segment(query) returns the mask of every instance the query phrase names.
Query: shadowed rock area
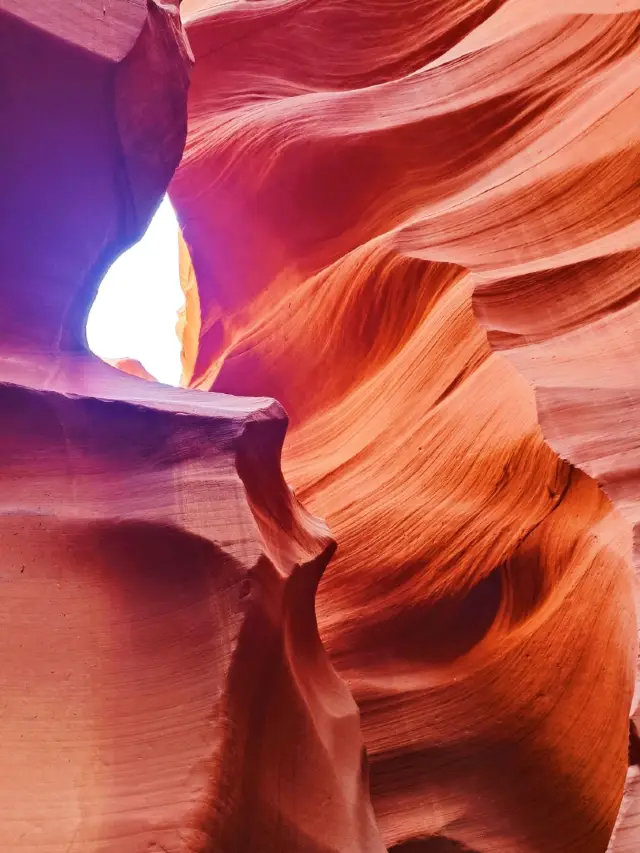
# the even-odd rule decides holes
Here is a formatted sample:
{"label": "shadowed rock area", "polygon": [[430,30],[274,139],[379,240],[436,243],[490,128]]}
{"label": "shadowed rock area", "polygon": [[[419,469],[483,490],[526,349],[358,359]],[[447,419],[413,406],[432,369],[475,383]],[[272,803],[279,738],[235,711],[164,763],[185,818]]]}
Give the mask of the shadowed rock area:
{"label": "shadowed rock area", "polygon": [[[640,847],[637,714],[637,535],[640,466],[638,278],[640,7],[638,0],[350,0],[212,0],[43,3],[31,0],[2,6],[2,70],[10,84],[0,158],[8,223],[0,237],[1,570],[0,671],[5,708],[0,718],[0,838],[9,850],[84,853],[383,853],[635,853]],[[108,263],[141,235],[167,186],[180,223],[182,390],[146,382],[139,364],[122,360],[127,375],[87,354],[83,331],[89,305]]]}
{"label": "shadowed rock area", "polygon": [[245,398],[171,389],[127,375],[86,352],[83,326],[102,273],[121,251],[141,236],[180,158],[186,131],[186,95],[191,62],[175,2],[5,3],[1,9],[3,126],[0,156],[5,217],[0,238],[0,677],[2,700],[0,719],[0,843],[3,850],[50,853],[183,853],[262,851],[384,851],[369,802],[357,708],[320,644],[313,605],[317,583],[335,547],[325,525],[302,509],[283,480],[279,458],[288,420],[280,405],[270,398]]}
{"label": "shadowed rock area", "polygon": [[[371,796],[381,832],[388,847],[437,836],[481,853],[590,853],[607,849],[625,787],[636,653],[635,579],[631,558],[640,432],[634,402],[638,386],[635,260],[638,243],[638,104],[640,7],[636,1],[576,0],[562,5],[532,2],[331,0],[214,4],[189,0],[181,7],[196,61],[189,98],[189,129],[185,154],[169,188],[185,237],[183,276],[187,302],[183,381],[195,388],[278,397],[292,419],[283,455],[284,472],[305,504],[326,519],[340,547],[318,588],[317,609],[322,639],[359,704],[371,769]],[[614,844],[626,843],[622,816]]]}

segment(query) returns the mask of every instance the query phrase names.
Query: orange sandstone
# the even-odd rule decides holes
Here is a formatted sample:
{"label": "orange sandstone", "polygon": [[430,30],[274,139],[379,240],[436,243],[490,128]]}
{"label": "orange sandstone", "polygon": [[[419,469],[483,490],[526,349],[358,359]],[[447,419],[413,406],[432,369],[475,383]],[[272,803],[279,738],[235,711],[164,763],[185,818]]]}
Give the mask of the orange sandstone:
{"label": "orange sandstone", "polygon": [[[635,0],[424,0],[184,0],[180,8],[196,61],[186,109],[190,56],[175,2],[6,0],[0,12],[6,91],[0,152],[6,218],[0,240],[1,643],[0,840],[8,851],[247,853],[556,853],[635,853],[640,844],[636,586],[631,553],[638,520],[637,301],[640,3]],[[100,277],[111,261],[142,234],[182,155],[169,189],[181,221],[180,272],[187,303],[176,324],[183,344],[183,389],[169,389],[108,367],[87,353],[83,325]]]}
{"label": "orange sandstone", "polygon": [[[319,587],[316,607],[323,641],[357,697],[370,760],[372,800],[385,844],[399,851],[471,850],[480,853],[604,853],[615,826],[625,783],[637,637],[631,531],[638,494],[634,449],[638,443],[634,267],[637,245],[640,4],[631,0],[571,0],[566,4],[441,0],[437,2],[308,0],[210,3],[188,0],[181,7],[196,60],[189,98],[189,131],[184,157],[169,189],[192,257],[184,289],[198,296],[186,304],[184,382],[197,389],[277,396],[291,417],[283,468],[303,502],[326,519],[340,547]],[[635,850],[639,843],[632,774],[611,850]],[[589,473],[600,482],[621,511],[616,512]]]}

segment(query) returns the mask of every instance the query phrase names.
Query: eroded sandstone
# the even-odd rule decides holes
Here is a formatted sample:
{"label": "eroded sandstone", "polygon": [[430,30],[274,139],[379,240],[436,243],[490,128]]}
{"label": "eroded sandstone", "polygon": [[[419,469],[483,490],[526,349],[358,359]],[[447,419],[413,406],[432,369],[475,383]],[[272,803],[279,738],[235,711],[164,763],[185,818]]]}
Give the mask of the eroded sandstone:
{"label": "eroded sandstone", "polygon": [[85,352],[84,324],[101,275],[117,254],[142,235],[180,157],[186,129],[186,98],[190,61],[175,2],[6,3],[2,6],[3,134],[0,149],[5,217],[0,238],[0,584],[0,766],[0,843],[6,851],[97,853],[184,853],[383,851],[371,808],[356,704],[329,662],[319,639],[314,610],[315,587],[335,547],[325,525],[302,509],[281,475],[280,455],[287,422],[282,407],[271,398],[243,398],[166,388],[117,370]]}
{"label": "eroded sandstone", "polygon": [[[637,217],[638,3],[580,0],[558,6],[527,2],[289,2],[208,4],[194,0],[182,7],[196,61],[189,103],[189,134],[184,157],[170,188],[194,266],[184,266],[185,290],[199,297],[187,303],[184,381],[196,388],[276,395],[292,417],[284,455],[285,472],[308,507],[326,517],[340,547],[318,590],[317,610],[323,640],[358,701],[370,760],[372,799],[385,843],[397,849],[499,851],[605,851],[615,823],[625,784],[636,653],[635,578],[630,568],[634,488],[634,268]],[[599,481],[623,513],[616,512],[594,480],[562,459],[568,459]],[[492,328],[488,342],[477,321]]]}

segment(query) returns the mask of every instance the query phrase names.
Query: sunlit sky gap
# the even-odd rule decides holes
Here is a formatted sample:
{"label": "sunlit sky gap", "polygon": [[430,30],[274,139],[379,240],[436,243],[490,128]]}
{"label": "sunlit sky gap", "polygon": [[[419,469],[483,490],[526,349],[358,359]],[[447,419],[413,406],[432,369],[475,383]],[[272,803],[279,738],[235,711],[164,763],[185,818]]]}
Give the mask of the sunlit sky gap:
{"label": "sunlit sky gap", "polygon": [[146,232],[140,241],[117,259],[104,277],[89,315],[86,329],[89,346],[94,353],[104,359],[132,358],[140,362],[147,371],[162,383],[178,386],[181,371],[180,346],[176,333],[177,312],[185,302],[179,280],[178,225],[172,206],[165,196]]}

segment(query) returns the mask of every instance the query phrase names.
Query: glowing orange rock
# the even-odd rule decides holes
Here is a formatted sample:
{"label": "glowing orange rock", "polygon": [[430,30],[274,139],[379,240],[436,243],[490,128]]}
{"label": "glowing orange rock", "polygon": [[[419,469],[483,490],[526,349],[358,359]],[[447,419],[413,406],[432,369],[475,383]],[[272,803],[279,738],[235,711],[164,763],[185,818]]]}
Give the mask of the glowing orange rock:
{"label": "glowing orange rock", "polygon": [[130,375],[150,381],[155,381],[153,376],[147,371],[141,363],[134,359],[128,358],[110,360],[105,359],[106,362],[119,370],[124,372]]}
{"label": "glowing orange rock", "polygon": [[[575,450],[602,445],[602,459],[618,451],[606,437],[623,434],[632,444],[631,411],[615,394],[633,395],[632,254],[637,214],[638,3],[578,0],[565,4],[513,2],[298,2],[208,4],[188,1],[183,8],[196,62],[189,103],[189,132],[185,155],[170,188],[193,262],[199,301],[187,306],[186,328],[197,329],[198,345],[185,350],[185,380],[195,387],[278,397],[293,419],[284,454],[285,472],[307,506],[326,517],[340,548],[319,588],[317,610],[323,639],[358,700],[371,764],[372,798],[385,843],[400,850],[549,851],[587,853],[606,850],[622,797],[628,758],[628,720],[634,685],[637,634],[629,527],[591,479],[558,458],[542,440],[532,391],[505,360],[491,351],[472,311],[498,332],[490,337],[536,383],[543,430],[554,424],[569,458],[606,482]],[[590,337],[591,321],[610,327],[614,300],[629,323]],[[599,292],[602,270],[582,264],[606,254],[611,296]],[[630,507],[638,497],[630,475],[621,487]],[[580,415],[592,388],[597,389],[587,421]],[[608,432],[610,418],[626,418],[630,425]],[[548,333],[567,337],[547,347]],[[623,471],[619,458],[606,471]]]}

